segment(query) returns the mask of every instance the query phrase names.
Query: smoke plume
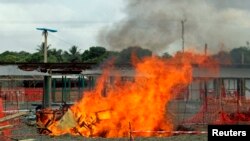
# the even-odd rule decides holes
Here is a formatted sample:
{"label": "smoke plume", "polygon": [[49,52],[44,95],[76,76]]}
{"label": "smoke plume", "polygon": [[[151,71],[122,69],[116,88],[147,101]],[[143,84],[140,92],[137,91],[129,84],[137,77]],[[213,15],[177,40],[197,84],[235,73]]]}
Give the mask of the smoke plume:
{"label": "smoke plume", "polygon": [[[122,20],[109,27],[106,27],[99,32],[98,38],[99,42],[107,46],[113,50],[120,50],[132,46],[140,46],[151,50],[158,53],[165,51],[168,47],[181,49],[182,46],[181,41],[181,32],[182,34],[181,20],[187,20],[184,24],[185,34],[184,33],[185,43],[185,47],[195,48],[202,51],[204,44],[207,43],[209,47],[209,52],[216,52],[221,49],[222,45],[227,49],[246,45],[249,36],[250,22],[250,15],[248,10],[238,7],[233,7],[233,3],[220,2],[203,0],[127,0],[125,10],[126,17]],[[234,1],[235,3],[240,1]]]}

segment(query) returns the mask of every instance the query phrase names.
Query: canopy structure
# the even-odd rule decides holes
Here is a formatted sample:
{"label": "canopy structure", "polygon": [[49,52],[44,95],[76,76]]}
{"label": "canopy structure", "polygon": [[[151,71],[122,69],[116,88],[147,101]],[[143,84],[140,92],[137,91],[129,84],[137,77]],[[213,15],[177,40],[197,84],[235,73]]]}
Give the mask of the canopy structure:
{"label": "canopy structure", "polygon": [[[195,78],[236,78],[245,78],[250,79],[250,65],[229,65],[228,66],[222,65],[217,67],[219,68],[206,68],[198,67],[197,65],[193,65],[192,74],[194,79]],[[122,76],[133,77],[137,76],[144,77],[148,77],[151,75],[147,74],[137,74],[135,70],[132,68],[121,68],[117,67],[119,68],[111,69],[109,71],[109,75],[112,76]],[[103,72],[104,71],[100,68],[96,68],[94,69],[88,69],[82,70],[81,74],[85,75],[86,76],[97,76],[102,74]]]}
{"label": "canopy structure", "polygon": [[231,65],[233,66],[219,66],[221,67],[217,69],[219,70],[213,70],[204,68],[200,68],[194,67],[193,70],[193,77],[196,78],[236,78],[250,78],[250,67],[248,66],[244,66],[238,67],[240,66],[235,66]]}
{"label": "canopy structure", "polygon": [[34,80],[38,79],[40,80],[44,78],[42,77],[49,75],[48,73],[40,72],[36,70],[28,71],[26,71],[19,69],[17,65],[0,65],[0,80]]}

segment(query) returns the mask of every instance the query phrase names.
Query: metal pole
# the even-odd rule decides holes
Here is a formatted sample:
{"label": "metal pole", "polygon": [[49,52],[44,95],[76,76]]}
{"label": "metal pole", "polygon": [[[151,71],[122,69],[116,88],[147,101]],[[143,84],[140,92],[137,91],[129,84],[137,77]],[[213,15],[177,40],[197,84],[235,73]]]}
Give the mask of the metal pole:
{"label": "metal pole", "polygon": [[79,92],[78,93],[78,100],[80,100],[83,94],[84,88],[84,76],[82,76],[80,75],[78,79],[78,84],[79,82],[78,88]]}
{"label": "metal pole", "polygon": [[223,97],[225,96],[224,93],[225,92],[224,87],[224,79],[223,78],[219,78],[219,82],[220,90],[219,88],[220,92],[219,90],[220,98],[220,107],[221,111],[224,111],[223,104]]}
{"label": "metal pole", "polygon": [[56,78],[52,79],[52,102],[56,102],[56,95],[55,97],[56,93],[56,79],[54,79]]}
{"label": "metal pole", "polygon": [[61,91],[62,89],[61,94],[61,101],[63,104],[64,100],[64,76],[62,76],[62,87]]}
{"label": "metal pole", "polygon": [[208,46],[207,48],[207,43],[205,43],[205,56],[207,56],[207,52]]}
{"label": "metal pole", "polygon": [[81,76],[78,76],[78,100],[80,100],[81,86]]}
{"label": "metal pole", "polygon": [[246,82],[245,78],[242,78],[242,93],[241,97],[242,95],[241,100],[245,100],[246,96]]}
{"label": "metal pole", "polygon": [[62,95],[62,102],[66,102],[66,94],[67,96],[66,91],[66,86],[67,88],[66,84],[67,86],[66,82],[67,84],[66,80],[67,82],[66,77],[67,76],[62,76],[63,81],[61,82],[63,82]]}
{"label": "metal pole", "polygon": [[182,27],[182,51],[184,54],[184,46],[185,48],[184,41],[184,33],[185,29],[184,28],[184,24],[186,21],[186,19],[181,21]]}
{"label": "metal pole", "polygon": [[51,106],[51,76],[44,76],[44,88],[43,103],[43,108],[47,108]]}
{"label": "metal pole", "polygon": [[79,96],[83,97],[84,93],[85,85],[84,76],[81,77],[81,83],[82,81],[81,85],[82,83],[81,88],[81,95]]}
{"label": "metal pole", "polygon": [[70,98],[71,90],[71,80],[72,79],[68,78],[68,88],[67,97],[67,101],[71,101],[70,100],[71,96]]}
{"label": "metal pole", "polygon": [[204,84],[204,95],[205,109],[206,113],[207,112],[208,104],[207,97],[208,93],[207,82],[205,79]]}

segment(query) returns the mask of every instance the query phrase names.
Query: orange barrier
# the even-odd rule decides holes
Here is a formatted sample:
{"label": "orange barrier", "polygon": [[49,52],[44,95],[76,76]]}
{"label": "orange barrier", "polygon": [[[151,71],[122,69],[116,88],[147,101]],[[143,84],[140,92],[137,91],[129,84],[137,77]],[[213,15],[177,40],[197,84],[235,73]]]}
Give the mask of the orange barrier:
{"label": "orange barrier", "polygon": [[26,101],[30,101],[28,102],[33,101],[41,101],[42,100],[43,90],[42,88],[26,88],[24,89],[25,91],[25,97]]}
{"label": "orange barrier", "polygon": [[[11,133],[10,129],[6,129],[2,131],[1,131],[0,135],[0,139],[6,141],[11,140],[5,137],[10,137]],[[0,118],[4,117],[5,115],[3,111],[3,101],[0,97]],[[4,126],[10,124],[7,122],[0,122],[0,126]]]}

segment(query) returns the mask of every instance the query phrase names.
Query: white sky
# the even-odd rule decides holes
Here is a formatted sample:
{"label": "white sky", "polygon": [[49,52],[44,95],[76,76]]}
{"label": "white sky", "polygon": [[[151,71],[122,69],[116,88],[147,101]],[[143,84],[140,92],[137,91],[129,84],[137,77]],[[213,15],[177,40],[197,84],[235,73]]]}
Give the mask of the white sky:
{"label": "white sky", "polygon": [[57,29],[58,33],[49,33],[48,41],[52,48],[67,50],[74,45],[78,46],[83,51],[92,46],[98,46],[95,37],[100,29],[117,21],[124,17],[123,11],[123,4],[122,0],[41,0],[0,0],[0,43],[1,41],[0,53],[7,51],[22,51],[35,52],[36,50],[43,40],[42,36],[40,31],[36,30],[37,27],[43,27]]}

